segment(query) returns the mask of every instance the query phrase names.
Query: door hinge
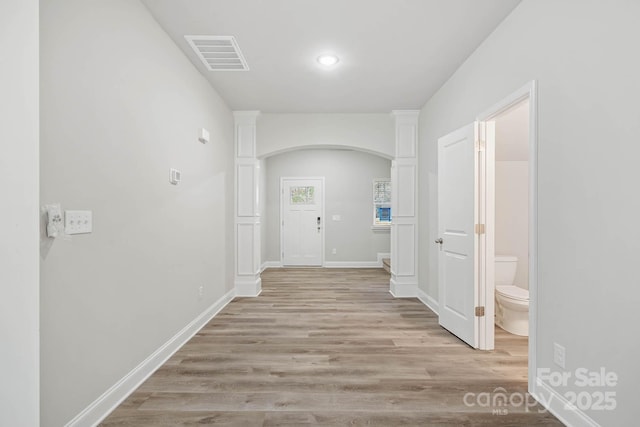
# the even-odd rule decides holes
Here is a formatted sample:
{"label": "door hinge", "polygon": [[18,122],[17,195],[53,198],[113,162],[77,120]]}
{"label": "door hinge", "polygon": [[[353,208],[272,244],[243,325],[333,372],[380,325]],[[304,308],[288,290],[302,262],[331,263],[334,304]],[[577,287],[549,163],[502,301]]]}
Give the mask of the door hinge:
{"label": "door hinge", "polygon": [[475,233],[478,234],[485,234],[485,224],[475,224]]}
{"label": "door hinge", "polygon": [[484,317],[485,315],[485,307],[483,306],[477,306],[479,307],[475,307],[475,316],[478,317]]}
{"label": "door hinge", "polygon": [[486,141],[482,139],[479,139],[475,141],[476,149],[478,151],[485,151],[486,145]]}

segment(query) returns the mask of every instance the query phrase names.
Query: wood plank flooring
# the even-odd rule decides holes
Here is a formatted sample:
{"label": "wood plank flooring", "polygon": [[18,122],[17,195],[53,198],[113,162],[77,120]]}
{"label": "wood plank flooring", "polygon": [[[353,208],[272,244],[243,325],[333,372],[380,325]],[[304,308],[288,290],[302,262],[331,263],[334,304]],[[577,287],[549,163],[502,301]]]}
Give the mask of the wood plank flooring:
{"label": "wood plank flooring", "polygon": [[[496,329],[496,351],[484,352],[473,350],[439,326],[437,316],[416,299],[394,299],[389,293],[389,276],[383,269],[274,269],[263,272],[263,292],[258,298],[236,298],[107,418],[101,426],[184,426],[207,425],[247,426],[300,426],[304,425],[349,426],[460,426],[467,425],[498,426],[563,425],[539,406],[527,407],[517,397],[525,395],[527,384],[527,340]],[[513,405],[493,406],[484,399],[500,393],[518,393]]]}

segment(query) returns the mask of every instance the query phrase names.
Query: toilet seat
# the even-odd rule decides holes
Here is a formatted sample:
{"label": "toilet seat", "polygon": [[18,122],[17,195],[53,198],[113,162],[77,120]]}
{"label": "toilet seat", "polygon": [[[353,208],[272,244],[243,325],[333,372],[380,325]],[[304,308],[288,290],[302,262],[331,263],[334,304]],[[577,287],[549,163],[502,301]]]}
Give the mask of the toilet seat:
{"label": "toilet seat", "polygon": [[529,301],[529,291],[525,289],[512,285],[506,286],[496,286],[496,292],[501,295],[505,297],[520,301]]}

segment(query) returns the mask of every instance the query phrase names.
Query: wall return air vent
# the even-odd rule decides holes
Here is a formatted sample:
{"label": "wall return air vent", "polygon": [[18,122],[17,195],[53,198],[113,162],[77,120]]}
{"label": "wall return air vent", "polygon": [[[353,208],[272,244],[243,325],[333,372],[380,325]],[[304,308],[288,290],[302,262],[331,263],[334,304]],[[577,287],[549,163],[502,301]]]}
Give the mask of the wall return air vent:
{"label": "wall return air vent", "polygon": [[234,37],[230,36],[185,36],[185,38],[209,71],[241,71],[250,70],[242,54]]}

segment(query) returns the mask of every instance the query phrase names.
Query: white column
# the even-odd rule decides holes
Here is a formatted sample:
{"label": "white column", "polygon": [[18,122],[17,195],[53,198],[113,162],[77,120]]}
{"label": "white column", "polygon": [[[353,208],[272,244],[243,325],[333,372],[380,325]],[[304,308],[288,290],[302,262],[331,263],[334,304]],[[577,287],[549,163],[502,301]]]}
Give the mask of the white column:
{"label": "white column", "polygon": [[258,296],[261,291],[260,264],[260,220],[258,194],[259,196],[259,164],[256,158],[256,122],[259,111],[234,111],[235,125],[235,290],[237,296]]}
{"label": "white column", "polygon": [[417,241],[418,232],[417,173],[417,159],[418,127],[419,111],[413,110],[397,110],[392,112],[395,119],[395,159],[392,163],[391,179],[392,191],[391,259],[391,268],[390,291],[394,297],[417,297],[418,282],[417,273],[418,246]]}

